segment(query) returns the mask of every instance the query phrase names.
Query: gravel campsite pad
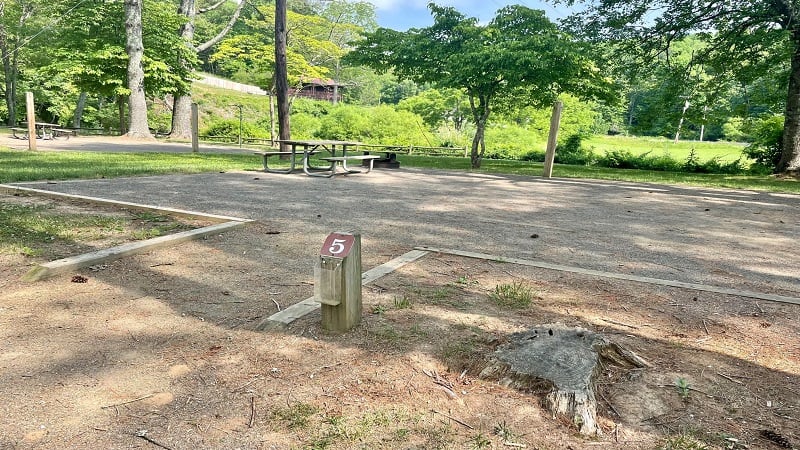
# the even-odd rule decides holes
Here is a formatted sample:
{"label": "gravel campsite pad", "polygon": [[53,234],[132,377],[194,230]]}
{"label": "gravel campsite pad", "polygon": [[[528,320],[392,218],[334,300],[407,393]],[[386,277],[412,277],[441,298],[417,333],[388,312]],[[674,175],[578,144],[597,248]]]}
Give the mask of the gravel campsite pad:
{"label": "gravel campsite pad", "polygon": [[[362,324],[345,334],[323,332],[318,310],[283,328],[260,329],[267,316],[313,295],[313,265],[324,235],[357,220],[363,234],[365,271],[422,245],[464,249],[601,270],[714,285],[799,298],[797,267],[800,199],[790,196],[605,183],[550,184],[521,177],[492,177],[403,170],[328,180],[246,173],[88,181],[35,187],[255,219],[243,228],[34,283],[18,281],[37,256],[4,256],[0,300],[0,415],[0,448],[573,448],[702,448],[775,448],[800,441],[800,306],[739,296],[634,282],[433,252],[364,287]],[[634,371],[605,370],[597,392],[602,436],[582,438],[568,421],[551,417],[540,405],[542,393],[518,391],[478,377],[487,357],[514,333],[549,322],[588,328],[635,352],[652,366]],[[333,188],[351,205],[374,199],[370,206],[341,212],[318,203]],[[524,294],[525,304],[503,301],[508,289]],[[377,193],[394,192],[384,202]],[[72,282],[78,273],[86,282]]]}

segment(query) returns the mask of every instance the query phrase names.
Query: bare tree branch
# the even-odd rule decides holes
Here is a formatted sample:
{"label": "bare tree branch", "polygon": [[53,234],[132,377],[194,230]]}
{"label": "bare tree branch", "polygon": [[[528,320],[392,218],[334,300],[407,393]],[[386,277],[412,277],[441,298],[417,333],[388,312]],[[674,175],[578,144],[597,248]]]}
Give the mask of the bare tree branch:
{"label": "bare tree branch", "polygon": [[216,44],[224,38],[230,31],[233,27],[237,21],[239,17],[244,6],[247,2],[243,0],[239,3],[230,20],[226,26],[215,37],[204,43],[196,47],[196,52],[202,52],[210,48]]}

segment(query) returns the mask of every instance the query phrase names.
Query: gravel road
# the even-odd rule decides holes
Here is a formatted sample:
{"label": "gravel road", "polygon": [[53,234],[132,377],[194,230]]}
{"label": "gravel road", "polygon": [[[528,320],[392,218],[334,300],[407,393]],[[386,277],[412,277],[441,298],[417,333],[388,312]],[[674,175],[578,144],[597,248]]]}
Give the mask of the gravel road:
{"label": "gravel road", "polygon": [[388,170],[377,169],[369,174],[355,174],[331,179],[249,172],[145,177],[50,183],[28,183],[22,185],[60,192],[248,218],[267,223],[284,233],[293,233],[301,248],[317,248],[331,231],[361,231],[364,254],[385,255],[388,248],[402,252],[419,245],[487,253],[605,271],[800,297],[800,196],[754,192],[585,180],[558,179],[410,169]]}

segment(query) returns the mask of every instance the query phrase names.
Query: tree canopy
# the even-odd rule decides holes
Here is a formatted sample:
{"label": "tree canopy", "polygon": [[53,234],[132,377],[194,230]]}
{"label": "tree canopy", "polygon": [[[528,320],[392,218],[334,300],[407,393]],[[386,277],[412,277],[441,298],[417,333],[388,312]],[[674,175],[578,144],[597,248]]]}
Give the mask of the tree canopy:
{"label": "tree canopy", "polygon": [[494,101],[509,107],[546,104],[562,93],[571,92],[582,97],[597,97],[612,98],[610,92],[611,82],[601,72],[576,41],[563,32],[540,11],[517,5],[502,8],[488,25],[479,25],[476,19],[467,17],[451,7],[443,7],[430,3],[429,7],[435,20],[431,27],[400,32],[384,28],[364,34],[364,39],[358,42],[355,50],[346,56],[345,61],[352,64],[363,64],[381,72],[392,70],[398,77],[411,79],[419,84],[428,84],[441,88],[461,88],[469,98],[476,133],[472,143],[471,156],[473,167],[479,167],[485,150],[484,131]]}
{"label": "tree canopy", "polygon": [[742,82],[752,82],[765,73],[786,73],[782,80],[786,90],[785,105],[785,118],[781,159],[778,165],[778,172],[796,172],[800,170],[800,20],[800,2],[784,0],[593,0],[555,0],[570,5],[583,4],[586,9],[570,18],[567,22],[583,36],[594,41],[617,42],[625,50],[643,57],[643,61],[649,61],[657,55],[669,55],[675,44],[690,35],[701,37],[707,45],[693,57],[698,61],[713,68],[719,78],[726,76]]}

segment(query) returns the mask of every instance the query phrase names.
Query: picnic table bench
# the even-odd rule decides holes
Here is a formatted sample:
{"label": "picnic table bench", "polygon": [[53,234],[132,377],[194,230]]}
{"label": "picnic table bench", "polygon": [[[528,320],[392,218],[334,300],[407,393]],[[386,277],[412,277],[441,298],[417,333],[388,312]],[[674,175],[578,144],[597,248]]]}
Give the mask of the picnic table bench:
{"label": "picnic table bench", "polygon": [[72,129],[58,128],[52,128],[51,130],[53,139],[64,136],[68,139],[72,136],[77,136],[77,130]]}
{"label": "picnic table bench", "polygon": [[[27,128],[15,127],[11,127],[12,135],[12,137],[19,139],[28,139],[28,130]],[[18,135],[19,132],[22,135]]]}
{"label": "picnic table bench", "polygon": [[[331,177],[338,174],[359,173],[362,171],[348,168],[347,163],[349,161],[362,161],[364,164],[368,164],[367,169],[365,173],[369,173],[373,169],[373,165],[375,161],[381,158],[379,155],[347,155],[346,156],[334,157],[325,157],[320,159],[331,163],[329,170],[329,172],[321,174],[308,173],[308,175],[315,176],[320,176]],[[341,166],[344,172],[337,172],[336,168],[338,164]]]}
{"label": "picnic table bench", "polygon": [[[288,174],[298,170],[298,155],[301,159],[303,172],[309,176],[326,177],[330,178],[338,174],[349,174],[362,172],[348,167],[347,161],[363,161],[369,164],[367,173],[372,170],[372,162],[380,157],[376,155],[360,155],[348,154],[348,149],[358,148],[359,143],[347,141],[279,140],[282,150],[255,152],[262,157],[265,172]],[[275,168],[269,166],[269,160],[273,157],[289,158],[289,168]],[[323,161],[328,165],[318,166],[312,165],[311,156],[326,152],[331,156],[318,158]],[[344,171],[336,170],[340,166]]]}

